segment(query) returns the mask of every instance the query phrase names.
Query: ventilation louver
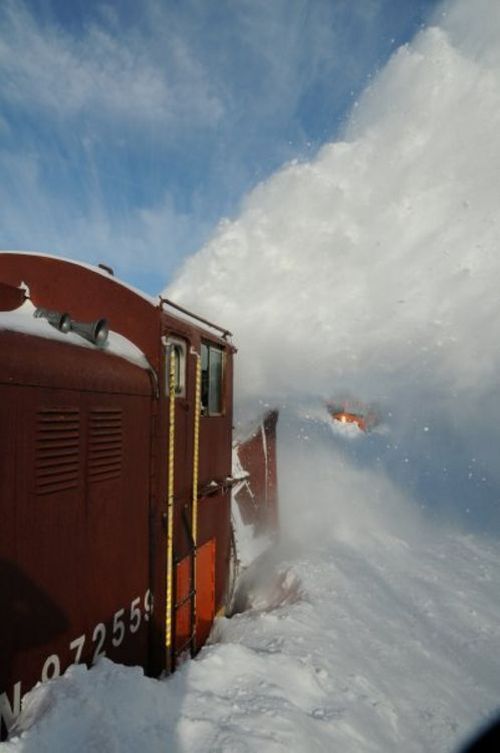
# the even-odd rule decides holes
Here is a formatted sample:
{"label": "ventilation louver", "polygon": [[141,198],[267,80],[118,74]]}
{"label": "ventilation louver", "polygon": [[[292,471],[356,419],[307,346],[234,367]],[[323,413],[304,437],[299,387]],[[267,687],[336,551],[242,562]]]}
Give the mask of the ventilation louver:
{"label": "ventilation louver", "polygon": [[90,411],[88,470],[88,478],[91,483],[113,479],[120,476],[122,467],[123,440],[122,415],[122,409],[101,408]]}
{"label": "ventilation louver", "polygon": [[80,418],[78,409],[54,409],[39,410],[37,418],[36,443],[35,478],[36,494],[49,494],[78,487],[79,476],[80,436]]}

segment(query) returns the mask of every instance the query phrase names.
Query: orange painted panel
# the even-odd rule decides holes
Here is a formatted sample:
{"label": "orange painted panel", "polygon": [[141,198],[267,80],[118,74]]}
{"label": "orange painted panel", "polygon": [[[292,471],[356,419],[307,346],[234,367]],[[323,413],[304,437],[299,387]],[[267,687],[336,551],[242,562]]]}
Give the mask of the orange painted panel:
{"label": "orange painted panel", "polygon": [[191,589],[191,557],[189,556],[181,560],[176,567],[176,604],[181,605],[177,607],[175,614],[175,649],[176,653],[181,652],[184,647],[190,648],[188,644],[191,633],[191,599],[188,597]]}
{"label": "orange painted panel", "polygon": [[201,647],[207,639],[211,629],[215,615],[215,561],[216,545],[215,538],[214,537],[198,548],[196,562],[197,588],[197,597],[196,634],[197,646]]}

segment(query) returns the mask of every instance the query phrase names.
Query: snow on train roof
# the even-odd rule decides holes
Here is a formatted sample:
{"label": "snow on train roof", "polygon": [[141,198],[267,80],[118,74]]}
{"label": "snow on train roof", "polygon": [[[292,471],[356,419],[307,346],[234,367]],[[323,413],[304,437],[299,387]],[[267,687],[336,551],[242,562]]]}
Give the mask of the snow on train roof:
{"label": "snow on train roof", "polygon": [[54,327],[44,318],[34,318],[36,308],[28,297],[22,305],[14,311],[0,312],[0,330],[7,330],[72,344],[76,346],[98,350],[118,356],[148,371],[151,367],[144,353],[130,340],[116,332],[110,330],[105,346],[98,347],[75,333],[69,332],[65,334]]}

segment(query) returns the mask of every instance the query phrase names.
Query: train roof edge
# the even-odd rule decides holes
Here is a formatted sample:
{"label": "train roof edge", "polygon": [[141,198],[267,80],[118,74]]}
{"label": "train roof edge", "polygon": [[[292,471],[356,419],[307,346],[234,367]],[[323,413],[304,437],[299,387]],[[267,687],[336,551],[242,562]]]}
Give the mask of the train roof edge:
{"label": "train roof edge", "polygon": [[158,366],[159,344],[165,321],[172,320],[176,322],[176,329],[190,331],[194,329],[220,341],[234,350],[233,346],[223,337],[210,331],[210,327],[226,332],[186,310],[180,310],[190,319],[179,315],[175,312],[165,311],[165,302],[161,297],[153,298],[119,280],[107,269],[56,256],[32,252],[0,251],[0,280],[17,288],[23,285],[28,287],[32,303],[36,306],[69,313],[75,320],[90,321],[105,317],[111,329],[127,338],[141,350],[152,365]]}

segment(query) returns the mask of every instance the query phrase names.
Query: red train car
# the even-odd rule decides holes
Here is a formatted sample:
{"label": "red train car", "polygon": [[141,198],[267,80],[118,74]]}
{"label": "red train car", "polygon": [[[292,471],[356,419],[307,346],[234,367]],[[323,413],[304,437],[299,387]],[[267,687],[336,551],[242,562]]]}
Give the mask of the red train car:
{"label": "red train car", "polygon": [[270,408],[259,422],[240,430],[240,437],[235,443],[233,463],[233,475],[235,476],[234,501],[238,506],[242,522],[252,527],[256,535],[263,532],[276,533],[278,529],[278,509],[276,451],[276,431],[279,412]]}
{"label": "red train car", "polygon": [[[102,654],[125,664],[140,664],[153,675],[172,670],[182,653],[195,653],[207,636],[215,615],[225,608],[232,553],[230,515],[233,346],[228,332],[181,314],[162,298],[154,301],[115,280],[110,272],[55,258],[29,254],[1,253],[0,262],[0,717],[4,736],[20,711],[20,699],[36,682],[58,676],[72,662],[92,662]],[[106,323],[111,334],[105,344]]]}

